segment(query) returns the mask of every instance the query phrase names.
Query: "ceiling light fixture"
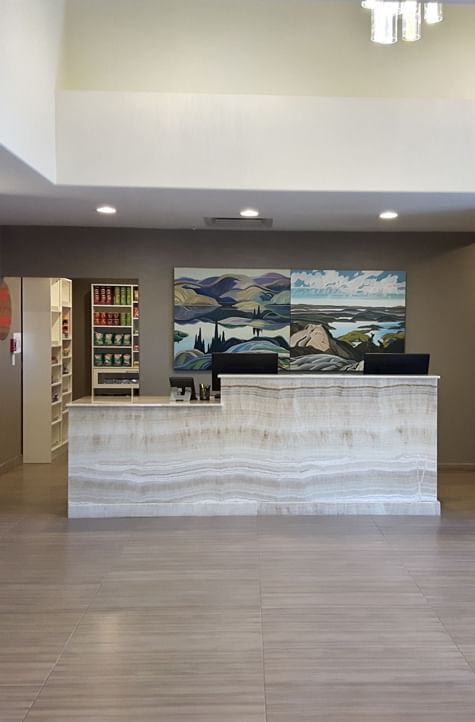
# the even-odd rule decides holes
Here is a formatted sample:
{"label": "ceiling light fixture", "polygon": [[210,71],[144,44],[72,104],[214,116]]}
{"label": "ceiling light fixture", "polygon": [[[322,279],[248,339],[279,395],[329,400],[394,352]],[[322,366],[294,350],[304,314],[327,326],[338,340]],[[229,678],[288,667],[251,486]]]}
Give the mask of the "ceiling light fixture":
{"label": "ceiling light fixture", "polygon": [[397,219],[399,215],[398,212],[391,210],[388,210],[384,211],[379,214],[379,218],[382,220],[392,220]]}
{"label": "ceiling light fixture", "polygon": [[117,209],[115,207],[107,205],[103,205],[96,208],[96,212],[106,215],[112,215],[117,213]]}
{"label": "ceiling light fixture", "polygon": [[244,218],[255,218],[259,216],[259,211],[255,209],[249,208],[247,208],[240,211],[240,216]]}
{"label": "ceiling light fixture", "polygon": [[419,40],[422,36],[422,15],[426,24],[433,25],[439,23],[443,20],[443,2],[423,2],[423,0],[362,0],[361,4],[363,8],[371,11],[371,40],[376,43],[384,45],[391,45],[397,43],[399,36],[399,21],[401,17],[401,37],[403,41],[413,42]]}

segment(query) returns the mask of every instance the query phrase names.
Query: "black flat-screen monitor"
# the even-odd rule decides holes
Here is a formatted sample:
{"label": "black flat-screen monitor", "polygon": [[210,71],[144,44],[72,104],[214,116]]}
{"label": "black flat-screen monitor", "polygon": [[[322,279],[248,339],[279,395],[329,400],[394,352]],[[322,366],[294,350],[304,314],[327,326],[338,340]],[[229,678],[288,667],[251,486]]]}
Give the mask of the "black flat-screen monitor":
{"label": "black flat-screen monitor", "polygon": [[220,374],[278,374],[278,353],[271,353],[263,352],[261,353],[212,353],[212,389],[216,392],[220,392]]}
{"label": "black flat-screen monitor", "polygon": [[176,376],[172,377],[169,377],[170,386],[182,389],[181,390],[181,394],[184,395],[187,388],[191,391],[191,400],[196,400],[196,393],[195,388],[194,381],[193,377],[181,377]]}
{"label": "black flat-screen monitor", "polygon": [[429,368],[430,354],[400,353],[373,353],[364,355],[364,373],[374,375],[427,375]]}

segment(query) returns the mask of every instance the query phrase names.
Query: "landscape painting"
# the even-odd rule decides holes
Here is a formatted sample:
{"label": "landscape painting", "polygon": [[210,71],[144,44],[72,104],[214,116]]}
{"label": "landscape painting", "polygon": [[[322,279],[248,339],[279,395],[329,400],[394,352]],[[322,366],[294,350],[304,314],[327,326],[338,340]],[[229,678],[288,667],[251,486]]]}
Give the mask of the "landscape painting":
{"label": "landscape painting", "polygon": [[289,367],[290,303],[290,270],[239,269],[235,270],[218,269],[176,268],[174,283],[174,369],[182,371],[203,371],[211,369],[212,352],[240,353],[245,352],[276,352],[279,356],[279,366],[283,369]]}
{"label": "landscape painting", "polygon": [[405,300],[406,278],[404,272],[386,271],[291,270],[291,308],[290,367],[292,371],[309,372],[349,372],[362,370],[362,361],[366,353],[405,352]]}

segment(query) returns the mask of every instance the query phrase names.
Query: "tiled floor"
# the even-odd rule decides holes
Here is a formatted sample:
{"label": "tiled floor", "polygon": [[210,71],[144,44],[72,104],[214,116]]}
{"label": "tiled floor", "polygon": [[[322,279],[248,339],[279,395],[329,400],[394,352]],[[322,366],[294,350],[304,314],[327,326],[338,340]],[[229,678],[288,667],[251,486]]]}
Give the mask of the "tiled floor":
{"label": "tiled floor", "polygon": [[380,722],[473,722],[475,718],[475,473],[441,474],[442,519],[379,517],[234,518],[103,520],[68,521],[65,517],[66,492],[64,459],[51,466],[25,466],[0,477],[0,722],[103,722]]}

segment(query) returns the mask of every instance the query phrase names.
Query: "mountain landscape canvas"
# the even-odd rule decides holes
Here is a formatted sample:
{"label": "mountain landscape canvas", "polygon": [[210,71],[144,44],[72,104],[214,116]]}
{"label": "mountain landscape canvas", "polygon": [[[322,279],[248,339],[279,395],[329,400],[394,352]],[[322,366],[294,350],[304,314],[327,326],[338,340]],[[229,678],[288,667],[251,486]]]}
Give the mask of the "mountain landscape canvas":
{"label": "mountain landscape canvas", "polygon": [[290,270],[235,269],[213,269],[176,268],[174,283],[174,369],[184,371],[203,371],[211,369],[211,356],[213,352],[239,353],[246,352],[278,352],[280,368],[289,368],[290,306]]}
{"label": "mountain landscape canvas", "polygon": [[291,308],[290,367],[292,371],[311,372],[341,372],[361,370],[363,357],[366,353],[405,352],[405,301],[406,281],[405,272],[386,271],[291,270]]}

